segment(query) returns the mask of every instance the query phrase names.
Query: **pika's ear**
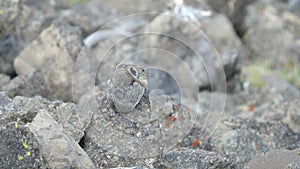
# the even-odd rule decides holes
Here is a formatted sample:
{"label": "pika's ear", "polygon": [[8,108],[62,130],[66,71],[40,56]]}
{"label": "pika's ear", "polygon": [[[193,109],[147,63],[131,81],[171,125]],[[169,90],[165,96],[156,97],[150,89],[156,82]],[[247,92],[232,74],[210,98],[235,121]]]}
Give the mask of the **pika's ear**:
{"label": "pika's ear", "polygon": [[138,73],[137,69],[133,66],[129,66],[127,70],[133,77],[137,78],[138,77]]}
{"label": "pika's ear", "polygon": [[126,64],[122,64],[122,63],[118,65],[117,65],[115,69],[116,70],[120,69],[121,68],[126,68]]}

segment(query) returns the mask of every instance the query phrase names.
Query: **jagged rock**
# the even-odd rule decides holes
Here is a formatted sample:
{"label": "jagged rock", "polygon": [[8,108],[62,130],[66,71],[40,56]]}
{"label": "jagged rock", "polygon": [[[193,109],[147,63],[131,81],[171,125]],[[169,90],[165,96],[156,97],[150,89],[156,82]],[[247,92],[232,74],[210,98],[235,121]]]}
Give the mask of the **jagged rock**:
{"label": "jagged rock", "polygon": [[41,168],[45,167],[44,160],[40,151],[40,145],[35,137],[32,132],[30,132],[28,128],[22,125],[19,125],[16,121],[8,124],[3,127],[0,127],[0,138],[1,136],[0,145],[1,149],[0,154],[0,168]]}
{"label": "jagged rock", "polygon": [[4,90],[3,89],[3,85],[4,86],[9,83],[10,79],[10,77],[4,74],[0,74],[0,91]]}
{"label": "jagged rock", "polygon": [[289,0],[288,6],[290,11],[291,11],[300,17],[300,1],[298,0]]}
{"label": "jagged rock", "polygon": [[211,139],[213,145],[215,145],[212,150],[218,152],[225,151],[234,158],[235,163],[238,168],[244,167],[256,154],[269,151],[271,149],[285,148],[286,149],[294,149],[299,148],[300,144],[300,135],[294,132],[285,124],[281,122],[258,122],[254,120],[246,119],[232,119],[224,120],[219,124],[217,130],[213,135]]}
{"label": "jagged rock", "polygon": [[[233,50],[238,51],[241,46],[241,42],[235,34],[231,25],[224,15],[212,14],[212,16],[205,16],[199,15],[199,21],[198,25],[187,22],[182,18],[174,16],[173,12],[164,12],[153,20],[149,25],[145,27],[145,32],[154,32],[141,37],[142,41],[140,44],[140,49],[157,48],[161,50],[147,50],[150,52],[145,52],[148,57],[143,57],[144,61],[142,62],[161,67],[162,67],[178,81],[194,81],[192,80],[182,80],[183,77],[186,78],[188,72],[184,71],[178,60],[182,60],[191,70],[197,81],[198,86],[201,88],[205,88],[211,85],[217,88],[225,88],[217,86],[222,83],[222,79],[226,78],[231,79],[233,72],[238,74],[239,70],[237,63],[238,55],[232,53]],[[223,63],[219,62],[217,54],[208,39],[210,39],[217,50]],[[225,74],[223,72],[223,67],[226,67]],[[176,54],[177,60],[171,53]],[[224,29],[217,29],[221,27]],[[164,50],[168,52],[160,51]]]}
{"label": "jagged rock", "polygon": [[41,146],[40,150],[44,157],[47,164],[50,168],[91,168],[95,168],[92,162],[88,156],[81,148],[71,137],[64,133],[64,129],[62,125],[56,121],[49,113],[47,110],[40,110],[36,116],[31,123],[27,124],[28,127],[32,133],[36,136],[37,140]]}
{"label": "jagged rock", "polygon": [[55,20],[51,25],[40,34],[38,38],[34,40],[31,44],[26,47],[14,61],[14,66],[18,75],[26,75],[36,71],[41,71],[47,88],[49,92],[46,98],[53,99],[71,100],[71,88],[73,68],[78,54],[81,48],[82,43],[81,32],[78,28],[70,25],[66,23],[61,20]]}
{"label": "jagged rock", "polygon": [[[175,100],[168,98],[162,100],[155,106],[150,107],[151,102],[147,96],[143,96],[142,98],[135,108],[135,109],[127,113],[120,113],[115,111],[113,106],[108,102],[106,95],[103,95],[98,102],[99,110],[94,113],[92,121],[90,125],[86,130],[86,134],[83,140],[83,147],[98,168],[104,167],[106,168],[110,167],[125,166],[132,165],[130,166],[145,165],[145,159],[152,158],[161,152],[163,148],[168,149],[180,141],[191,126],[191,118],[188,109],[182,107]],[[177,132],[172,132],[174,130]]]}
{"label": "jagged rock", "polygon": [[287,123],[294,131],[299,133],[300,131],[300,111],[299,107],[300,103],[300,99],[299,98],[292,101],[288,102],[287,107],[287,115],[285,119],[283,121]]}
{"label": "jagged rock", "polygon": [[247,12],[246,8],[247,8],[248,5],[256,1],[257,0],[245,0],[241,1],[221,0],[206,0],[208,4],[212,6],[212,8],[218,12],[225,14],[230,20],[235,27],[237,32],[241,35],[242,35],[245,33],[246,29],[244,24],[244,18]]}
{"label": "jagged rock", "polygon": [[220,153],[210,152],[202,150],[179,149],[178,149],[167,153],[161,157],[162,158],[157,161],[159,162],[154,163],[155,168],[172,168],[176,169],[187,168],[225,168],[223,169],[235,168],[235,166],[234,162],[228,154],[224,153]]}
{"label": "jagged rock", "polygon": [[30,74],[26,75],[22,75],[18,76],[13,79],[6,85],[2,87],[2,90],[6,92],[8,96],[12,98],[16,96],[20,96],[31,97],[38,95],[46,97],[48,96],[48,93],[46,83],[43,74],[39,71],[35,71],[37,72],[31,72]]}
{"label": "jagged rock", "polygon": [[7,97],[4,93],[0,93],[0,126],[3,126],[10,122],[17,121],[23,124],[31,122],[38,112],[43,109],[48,111],[53,118],[59,123],[63,126],[65,134],[69,136],[77,142],[83,137],[84,131],[87,127],[90,122],[91,114],[86,113],[80,110],[75,104],[71,103],[64,103],[60,101],[56,101],[52,102],[44,98],[40,97],[28,98],[19,96],[14,98],[13,100]]}
{"label": "jagged rock", "polygon": [[275,150],[271,150],[265,153],[256,155],[249,163],[245,168],[246,169],[268,168],[286,168],[295,169],[300,168],[300,158],[299,154],[300,150],[299,149],[291,150],[281,149],[277,149]]}
{"label": "jagged rock", "polygon": [[42,9],[35,6],[27,0],[18,0],[12,1],[8,0],[4,0],[0,2],[0,26],[1,30],[0,35],[0,73],[4,73],[14,75],[13,61],[17,56],[21,50],[35,38],[43,29],[49,25],[51,20],[56,16],[56,12],[51,11],[51,6],[47,6],[47,8]]}
{"label": "jagged rock", "polygon": [[292,63],[296,66],[299,61],[299,49],[300,43],[299,39],[300,27],[300,18],[297,16],[291,13],[279,5],[258,1],[250,5],[249,5],[245,19],[246,26],[248,30],[243,39],[245,40],[246,44],[252,51],[252,56],[257,62],[261,62],[261,60],[269,60],[272,66],[276,68]]}
{"label": "jagged rock", "polygon": [[82,33],[86,35],[90,34],[106,24],[113,21],[113,20],[117,19],[122,16],[116,9],[109,6],[105,4],[98,0],[94,0],[83,4],[78,4],[71,9],[70,9],[63,11],[61,17],[66,21],[72,25],[75,25],[79,27],[84,32]]}

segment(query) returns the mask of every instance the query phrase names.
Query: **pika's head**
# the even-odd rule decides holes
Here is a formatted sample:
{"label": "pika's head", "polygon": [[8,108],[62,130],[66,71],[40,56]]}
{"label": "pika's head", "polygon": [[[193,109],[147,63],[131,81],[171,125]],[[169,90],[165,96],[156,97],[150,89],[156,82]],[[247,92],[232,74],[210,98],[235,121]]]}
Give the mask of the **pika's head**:
{"label": "pika's head", "polygon": [[145,68],[141,66],[137,66],[132,64],[121,64],[117,66],[116,70],[123,70],[125,69],[128,74],[137,82],[141,84],[142,86],[146,87],[148,83],[147,80],[147,75],[146,70]]}

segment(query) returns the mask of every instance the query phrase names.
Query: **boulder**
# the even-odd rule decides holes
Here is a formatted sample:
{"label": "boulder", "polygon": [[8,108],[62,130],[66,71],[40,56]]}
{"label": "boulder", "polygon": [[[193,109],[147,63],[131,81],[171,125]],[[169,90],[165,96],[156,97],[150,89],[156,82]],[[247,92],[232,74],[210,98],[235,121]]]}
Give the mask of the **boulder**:
{"label": "boulder", "polygon": [[19,76],[23,75],[27,75],[36,71],[40,71],[45,82],[46,89],[48,90],[47,98],[55,100],[58,99],[72,101],[71,85],[72,87],[72,75],[75,62],[82,45],[82,41],[81,32],[78,28],[70,25],[59,19],[53,22],[50,27],[46,29],[33,41],[21,52],[14,62],[14,66],[16,71]]}
{"label": "boulder", "polygon": [[288,168],[295,169],[300,167],[300,160],[299,153],[299,149],[291,150],[281,149],[277,149],[275,150],[271,150],[265,153],[262,153],[255,156],[249,163],[245,168],[246,169],[266,168]]}
{"label": "boulder", "polygon": [[92,162],[88,156],[81,148],[71,137],[64,133],[64,129],[62,125],[57,122],[46,110],[40,110],[36,116],[31,123],[27,124],[30,131],[36,136],[37,140],[41,146],[40,150],[44,157],[47,164],[50,168],[91,168],[95,168]]}
{"label": "boulder", "polygon": [[41,6],[35,6],[34,0],[18,0],[12,1],[8,0],[4,0],[0,2],[0,27],[1,31],[0,36],[0,73],[4,73],[14,75],[13,62],[19,53],[34,39],[38,36],[40,32],[50,24],[52,19],[56,17],[56,12],[49,3],[49,5],[44,4],[41,8]]}
{"label": "boulder", "polygon": [[282,7],[275,4],[268,3],[264,3],[259,1],[248,6],[247,11],[248,11],[245,20],[246,26],[248,31],[243,38],[246,44],[252,51],[252,55],[253,59],[257,62],[261,62],[261,60],[266,60],[271,63],[271,66],[278,69],[279,68],[291,64],[295,66],[299,65],[299,47],[300,43],[299,39],[300,27],[300,18]]}

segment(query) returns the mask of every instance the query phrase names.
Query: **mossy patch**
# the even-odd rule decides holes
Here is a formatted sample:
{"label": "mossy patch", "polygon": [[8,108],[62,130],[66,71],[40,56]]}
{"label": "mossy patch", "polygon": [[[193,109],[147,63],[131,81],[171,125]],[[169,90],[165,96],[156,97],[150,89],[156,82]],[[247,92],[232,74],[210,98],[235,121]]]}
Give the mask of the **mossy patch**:
{"label": "mossy patch", "polygon": [[293,85],[300,89],[300,65],[298,65],[288,64],[281,69],[279,69],[273,70],[270,65],[272,65],[265,62],[264,62],[260,64],[255,64],[247,66],[242,67],[241,80],[243,82],[248,81],[252,86],[259,87],[263,87],[265,84],[263,77],[264,74],[273,74],[277,75],[283,79],[284,79]]}

